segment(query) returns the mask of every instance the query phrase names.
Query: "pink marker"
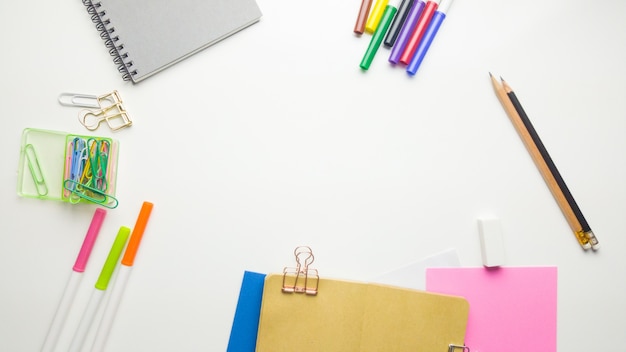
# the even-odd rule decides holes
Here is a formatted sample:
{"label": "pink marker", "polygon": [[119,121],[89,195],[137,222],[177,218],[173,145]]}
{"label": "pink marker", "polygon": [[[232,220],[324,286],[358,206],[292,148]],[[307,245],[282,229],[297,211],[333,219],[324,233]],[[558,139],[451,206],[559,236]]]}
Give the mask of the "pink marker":
{"label": "pink marker", "polygon": [[93,216],[92,220],[73,268],[71,274],[60,302],[46,337],[41,351],[54,351],[57,341],[63,327],[67,315],[79,286],[83,273],[101,227],[103,221],[106,214],[106,210],[97,207]]}

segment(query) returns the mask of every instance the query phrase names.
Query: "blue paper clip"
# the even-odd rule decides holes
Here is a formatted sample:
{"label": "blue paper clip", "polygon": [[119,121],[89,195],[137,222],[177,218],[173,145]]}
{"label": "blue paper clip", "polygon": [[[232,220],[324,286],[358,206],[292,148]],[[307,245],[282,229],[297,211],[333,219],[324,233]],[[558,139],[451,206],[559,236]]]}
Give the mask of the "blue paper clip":
{"label": "blue paper clip", "polygon": [[[72,140],[72,152],[71,159],[70,172],[69,179],[79,184],[87,159],[87,149],[86,142],[81,138],[77,137]],[[70,189],[71,192],[74,189]]]}
{"label": "blue paper clip", "polygon": [[107,178],[108,170],[109,155],[111,148],[111,143],[108,139],[90,138],[86,140],[80,137],[75,137],[69,142],[68,149],[69,157],[66,163],[69,165],[68,172],[63,184],[65,197],[74,205],[84,199],[85,200],[111,208],[117,207],[118,203],[117,199],[107,194],[108,184]]}

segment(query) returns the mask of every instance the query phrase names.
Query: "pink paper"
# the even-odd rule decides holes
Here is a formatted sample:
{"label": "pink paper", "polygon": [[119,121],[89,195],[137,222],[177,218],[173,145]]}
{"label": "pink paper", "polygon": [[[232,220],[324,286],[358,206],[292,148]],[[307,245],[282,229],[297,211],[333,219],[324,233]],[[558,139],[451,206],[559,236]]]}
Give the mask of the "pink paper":
{"label": "pink paper", "polygon": [[462,296],[468,300],[470,307],[466,335],[466,344],[472,351],[483,352],[556,352],[557,278],[557,267],[510,267],[480,268],[427,268],[426,273],[426,291]]}

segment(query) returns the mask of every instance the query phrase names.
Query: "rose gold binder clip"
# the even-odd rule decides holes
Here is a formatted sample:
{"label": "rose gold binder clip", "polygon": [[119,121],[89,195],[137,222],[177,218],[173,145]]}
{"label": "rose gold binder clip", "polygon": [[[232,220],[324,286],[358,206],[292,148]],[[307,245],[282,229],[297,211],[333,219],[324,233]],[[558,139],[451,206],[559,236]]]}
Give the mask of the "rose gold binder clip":
{"label": "rose gold binder clip", "polygon": [[59,101],[62,105],[69,106],[76,106],[88,108],[93,108],[96,110],[85,109],[81,110],[78,115],[79,122],[86,128],[91,131],[96,130],[104,120],[113,131],[132,125],[132,122],[123,105],[122,100],[118,92],[115,89],[113,92],[100,96],[70,93],[62,93],[59,97]]}
{"label": "rose gold binder clip", "polygon": [[314,261],[314,257],[311,248],[306,246],[299,246],[293,251],[296,258],[296,268],[285,267],[283,270],[283,279],[282,292],[289,293],[304,293],[308,295],[316,295],[318,291],[319,278],[317,269],[310,269],[309,266]]}

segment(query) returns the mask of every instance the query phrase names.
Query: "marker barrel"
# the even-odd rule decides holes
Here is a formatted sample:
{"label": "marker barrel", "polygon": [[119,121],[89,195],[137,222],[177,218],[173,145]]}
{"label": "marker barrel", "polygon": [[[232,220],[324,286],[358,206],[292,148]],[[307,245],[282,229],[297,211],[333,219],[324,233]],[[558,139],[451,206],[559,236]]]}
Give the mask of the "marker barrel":
{"label": "marker barrel", "polygon": [[365,70],[369,69],[381,43],[394,16],[398,10],[394,7],[390,5],[386,6],[385,11],[378,27],[372,36],[372,38],[366,52],[361,61],[361,68]]}
{"label": "marker barrel", "polygon": [[54,351],[58,339],[63,327],[65,320],[70,309],[83,276],[82,272],[72,271],[66,286],[62,297],[52,322],[50,326],[41,351],[46,352]]}
{"label": "marker barrel", "polygon": [[77,330],[70,345],[69,352],[76,352],[80,351],[94,319],[105,292],[96,288],[93,292],[87,307],[82,317]]}
{"label": "marker barrel", "polygon": [[374,33],[378,26],[381,20],[389,0],[376,0],[373,7],[370,12],[368,19],[365,26],[365,31],[369,33]]}
{"label": "marker barrel", "polygon": [[428,1],[425,6],[417,23],[412,33],[407,42],[403,52],[399,60],[402,64],[407,64],[411,61],[420,42],[437,8],[437,3],[433,1]]}
{"label": "marker barrel", "polygon": [[133,267],[124,265],[120,265],[117,277],[103,315],[97,330],[96,336],[91,351],[95,352],[103,351],[117,311],[123,295],[128,280]]}
{"label": "marker barrel", "polygon": [[362,0],[362,1],[357,18],[354,29],[354,32],[358,34],[363,34],[365,29],[365,26],[369,13],[372,2],[372,0]]}
{"label": "marker barrel", "polygon": [[401,30],[392,48],[388,61],[394,64],[397,64],[404,50],[406,43],[412,32],[424,8],[425,4],[423,0],[417,0],[414,5],[409,12]]}
{"label": "marker barrel", "polygon": [[433,16],[429,25],[413,57],[407,67],[407,72],[411,75],[415,75],[425,56],[442,23],[446,16],[445,13],[439,12],[437,11]]}
{"label": "marker barrel", "polygon": [[77,259],[73,268],[74,271],[80,272],[84,271],[88,260],[98,235],[106,214],[106,210],[101,208],[97,208],[94,213],[93,217],[82,245],[78,255]]}
{"label": "marker barrel", "polygon": [[392,22],[386,35],[384,40],[383,45],[387,47],[392,48],[398,37],[402,27],[406,20],[410,11],[413,7],[415,3],[415,0],[402,0],[402,1]]}

